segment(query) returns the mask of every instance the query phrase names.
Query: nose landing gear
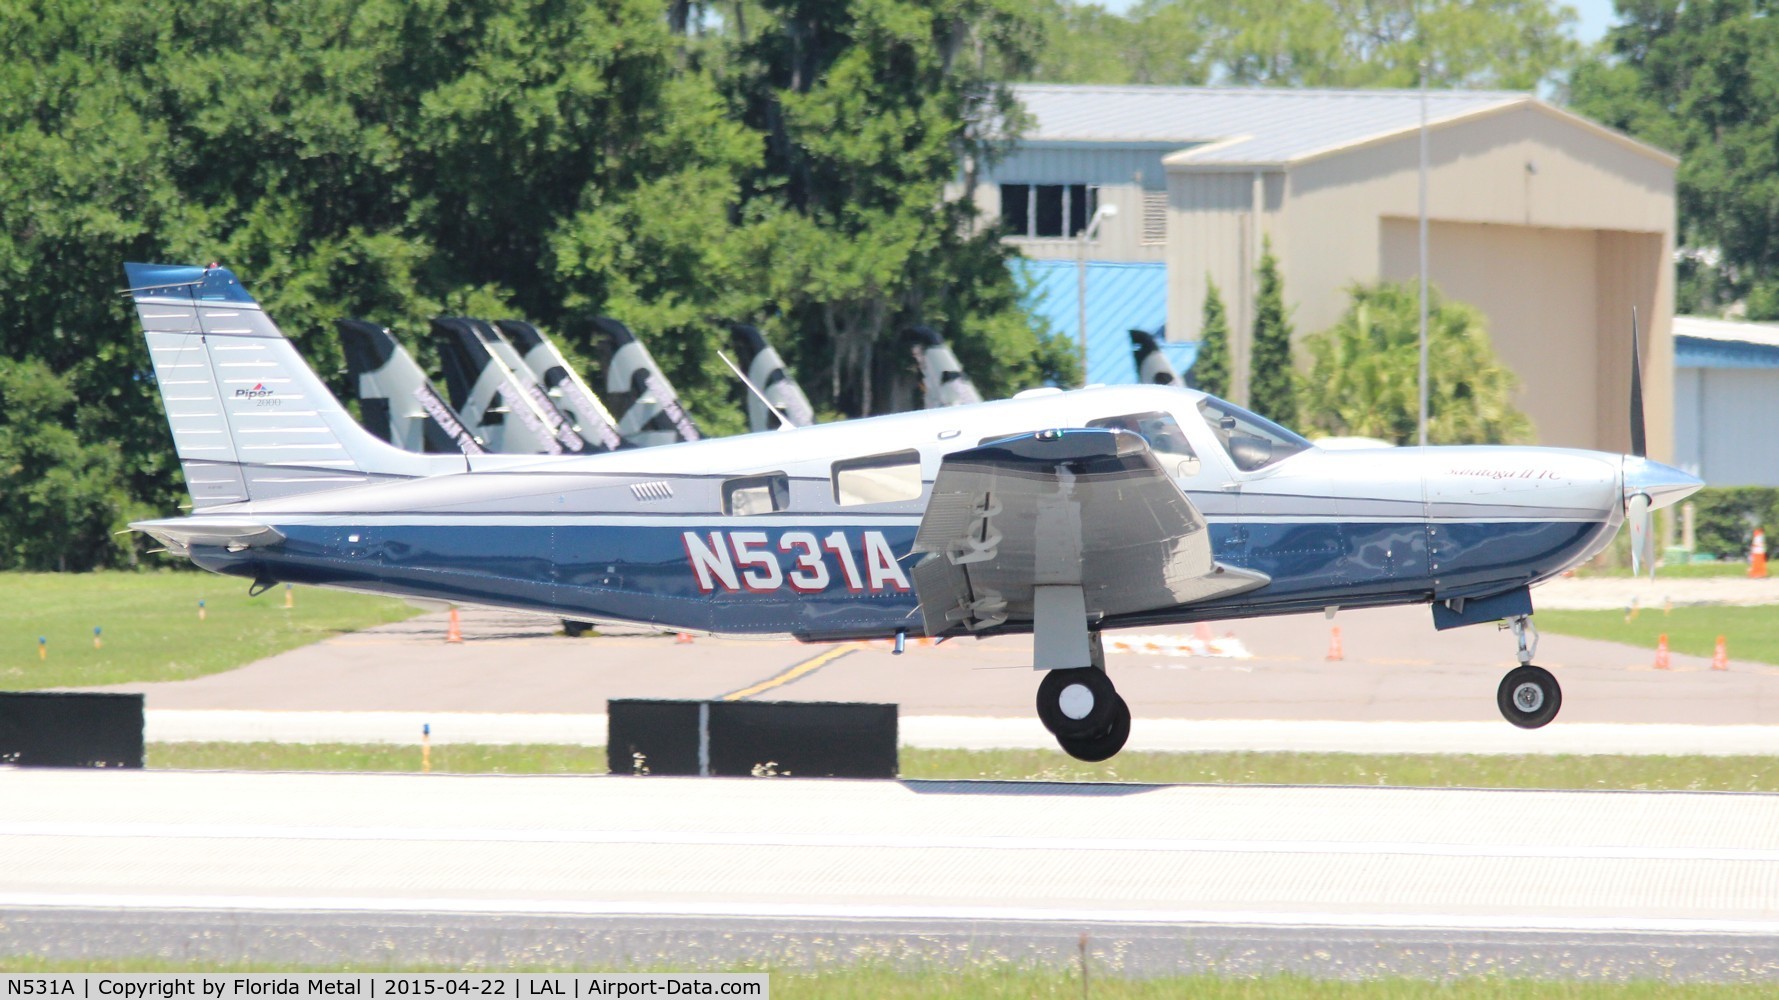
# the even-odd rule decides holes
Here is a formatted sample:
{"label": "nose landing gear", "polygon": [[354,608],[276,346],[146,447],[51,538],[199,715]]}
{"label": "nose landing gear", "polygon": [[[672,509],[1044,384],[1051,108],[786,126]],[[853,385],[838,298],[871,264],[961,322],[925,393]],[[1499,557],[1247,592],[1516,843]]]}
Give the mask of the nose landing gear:
{"label": "nose landing gear", "polygon": [[1517,641],[1520,666],[1506,674],[1498,688],[1497,699],[1498,708],[1509,723],[1524,729],[1536,729],[1548,724],[1557,716],[1562,702],[1561,688],[1556,679],[1549,671],[1531,664],[1538,641],[1538,633],[1528,614],[1511,618],[1510,626]]}

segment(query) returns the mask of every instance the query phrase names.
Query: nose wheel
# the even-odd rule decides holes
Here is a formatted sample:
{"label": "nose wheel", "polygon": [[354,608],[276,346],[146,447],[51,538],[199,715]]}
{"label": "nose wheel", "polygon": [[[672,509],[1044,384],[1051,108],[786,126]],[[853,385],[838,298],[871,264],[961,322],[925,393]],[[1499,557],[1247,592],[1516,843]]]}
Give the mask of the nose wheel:
{"label": "nose wheel", "polygon": [[1517,640],[1520,665],[1505,676],[1498,687],[1497,702],[1499,710],[1510,723],[1524,729],[1535,729],[1545,726],[1555,718],[1562,704],[1561,688],[1555,677],[1547,670],[1529,663],[1536,650],[1539,635],[1528,614],[1512,618],[1510,625]]}
{"label": "nose wheel", "polygon": [[1554,719],[1560,709],[1562,701],[1561,689],[1555,677],[1543,668],[1528,664],[1510,671],[1503,679],[1498,689],[1498,706],[1504,717],[1515,726],[1526,729],[1540,728]]}
{"label": "nose wheel", "polygon": [[1108,759],[1122,749],[1130,734],[1131,713],[1103,669],[1094,667],[1048,670],[1039,686],[1036,703],[1039,719],[1057,739],[1060,747],[1076,759],[1092,762]]}

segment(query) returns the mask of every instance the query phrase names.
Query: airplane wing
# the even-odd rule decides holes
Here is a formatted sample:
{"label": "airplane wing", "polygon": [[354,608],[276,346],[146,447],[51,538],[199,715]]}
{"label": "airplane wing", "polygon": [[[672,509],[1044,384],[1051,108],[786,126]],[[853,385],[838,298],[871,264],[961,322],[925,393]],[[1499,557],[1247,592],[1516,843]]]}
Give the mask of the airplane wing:
{"label": "airplane wing", "polygon": [[1213,559],[1205,520],[1172,479],[1162,471],[1141,435],[1115,429],[1068,429],[1012,437],[949,455],[942,461],[913,549],[928,554],[912,570],[927,635],[974,631],[1033,619],[1033,587],[1081,585],[1089,617],[1094,619],[1191,603],[1258,588],[1271,581],[1265,574],[1219,564]]}
{"label": "airplane wing", "polygon": [[216,516],[205,516],[132,522],[130,528],[150,534],[176,555],[187,555],[193,545],[225,547],[231,551],[240,551],[248,548],[272,545],[283,541],[285,536],[272,527],[256,521]]}

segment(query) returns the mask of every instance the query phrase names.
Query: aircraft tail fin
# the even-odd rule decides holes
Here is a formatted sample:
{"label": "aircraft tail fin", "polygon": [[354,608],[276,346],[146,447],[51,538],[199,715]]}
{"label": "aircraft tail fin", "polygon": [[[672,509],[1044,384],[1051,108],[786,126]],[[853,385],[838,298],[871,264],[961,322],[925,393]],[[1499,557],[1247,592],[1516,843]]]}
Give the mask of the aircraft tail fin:
{"label": "aircraft tail fin", "polygon": [[1161,349],[1154,334],[1140,329],[1130,329],[1128,333],[1132,344],[1133,358],[1138,369],[1139,381],[1145,384],[1180,385],[1180,378],[1167,356]]}
{"label": "aircraft tail fin", "polygon": [[596,316],[589,321],[593,331],[605,341],[607,358],[605,380],[606,396],[620,414],[618,431],[631,445],[646,446],[701,439],[701,433],[682,405],[673,387],[647,349],[623,323],[607,316]]}
{"label": "aircraft tail fin", "polygon": [[456,413],[433,386],[424,371],[388,328],[359,319],[340,319],[336,323],[350,375],[356,382],[363,426],[375,436],[405,450],[436,453],[484,454],[486,450],[475,440]]}
{"label": "aircraft tail fin", "polygon": [[925,409],[982,402],[982,397],[941,334],[926,325],[914,325],[905,331],[904,338],[912,347],[915,359],[921,373],[925,396]]}
{"label": "aircraft tail fin", "polygon": [[789,374],[782,359],[766,340],[763,333],[753,325],[729,321],[726,326],[731,335],[731,343],[739,357],[739,371],[758,394],[750,392],[745,400],[751,431],[771,430],[779,418],[791,426],[807,426],[814,423],[813,409],[801,387]]}
{"label": "aircraft tail fin", "polygon": [[231,271],[220,267],[126,263],[126,279],[144,331],[159,390],[195,509],[333,490],[380,480],[465,471],[463,456],[428,456],[406,452],[376,438],[355,422]]}
{"label": "aircraft tail fin", "polygon": [[571,366],[559,349],[532,324],[517,320],[499,320],[494,323],[495,328],[513,344],[527,366],[541,379],[546,391],[565,414],[571,418],[581,435],[591,443],[608,450],[618,450],[626,445],[617,430],[617,421]]}

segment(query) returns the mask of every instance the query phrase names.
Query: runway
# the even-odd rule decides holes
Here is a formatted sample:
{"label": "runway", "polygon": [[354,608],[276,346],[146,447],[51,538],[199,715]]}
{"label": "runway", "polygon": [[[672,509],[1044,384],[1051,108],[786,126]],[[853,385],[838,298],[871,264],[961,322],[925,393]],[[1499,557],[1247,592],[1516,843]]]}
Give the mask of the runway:
{"label": "runway", "polygon": [[[731,933],[767,935],[792,952],[861,931],[882,944],[913,935],[1037,955],[1085,932],[1135,976],[1202,968],[1254,942],[1252,960],[1274,968],[1363,961],[1383,946],[1409,967],[1433,970],[1457,955],[1495,955],[1482,964],[1551,960],[1598,975],[1662,975],[1678,955],[1702,979],[1779,974],[1779,796],[1741,795],[998,783],[33,771],[0,771],[0,954],[125,944],[159,954],[221,925],[264,928],[267,949],[306,922],[312,934],[384,920],[434,929],[402,944],[401,961],[434,947],[505,955],[504,938],[542,920],[620,950],[726,925]],[[1175,942],[1146,950],[1118,944],[1138,940]]]}

